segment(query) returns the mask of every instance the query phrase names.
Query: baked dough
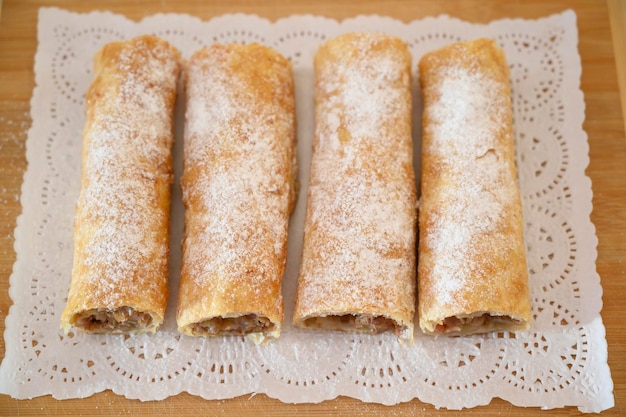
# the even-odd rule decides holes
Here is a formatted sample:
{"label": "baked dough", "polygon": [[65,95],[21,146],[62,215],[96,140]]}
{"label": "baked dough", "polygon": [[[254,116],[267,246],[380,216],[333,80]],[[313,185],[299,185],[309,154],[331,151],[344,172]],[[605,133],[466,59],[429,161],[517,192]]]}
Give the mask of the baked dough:
{"label": "baked dough", "polygon": [[522,207],[516,177],[509,69],[503,52],[491,39],[479,39],[473,41],[456,43],[424,55],[419,64],[420,80],[424,101],[423,120],[420,211],[419,218],[418,297],[419,325],[428,334],[461,335],[501,330],[522,330],[528,328],[531,318],[528,280],[523,233]]}
{"label": "baked dough", "polygon": [[315,85],[315,132],[309,184],[302,257],[293,322],[298,327],[370,333],[393,331],[403,341],[411,343],[413,339],[415,303],[415,248],[417,216],[415,179],[412,161],[413,149],[411,133],[411,58],[406,43],[395,37],[374,33],[351,33],[334,38],[319,48],[314,59]]}
{"label": "baked dough", "polygon": [[67,304],[61,319],[61,325],[67,333],[72,327],[90,333],[133,333],[154,332],[163,321],[168,295],[169,213],[172,176],[173,113],[181,65],[178,51],[164,41],[152,36],[141,36],[134,39],[107,44],[96,53],[94,61],[94,79],[86,94],[86,122],[83,134],[81,189],[76,208],[74,228],[74,254],[72,275]]}
{"label": "baked dough", "polygon": [[295,144],[295,102],[292,68],[288,60],[270,48],[257,44],[215,44],[193,53],[188,66],[186,88],[187,99],[184,148],[183,199],[186,208],[182,269],[179,290],[177,317],[179,332],[195,336],[247,335],[257,342],[279,337],[284,313],[281,284],[286,264],[286,250],[289,217],[295,203],[296,157]]}

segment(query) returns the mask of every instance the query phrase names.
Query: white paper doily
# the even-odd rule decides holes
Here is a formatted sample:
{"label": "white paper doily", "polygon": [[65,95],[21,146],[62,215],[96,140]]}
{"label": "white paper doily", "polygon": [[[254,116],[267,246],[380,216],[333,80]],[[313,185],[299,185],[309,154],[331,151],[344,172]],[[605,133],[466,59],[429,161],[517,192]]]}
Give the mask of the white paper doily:
{"label": "white paper doily", "polygon": [[[589,217],[592,209],[591,181],[584,173],[589,161],[587,137],[583,130],[584,102],[580,86],[581,67],[575,14],[571,11],[537,20],[500,20],[481,26],[442,16],[405,23],[379,16],[362,16],[340,22],[315,16],[293,16],[273,23],[252,15],[226,15],[205,22],[188,15],[155,15],[138,22],[105,12],[78,14],[45,7],[39,13],[38,46],[35,62],[36,85],[31,104],[33,124],[27,139],[27,167],[21,197],[23,211],[15,231],[17,259],[10,281],[10,295],[14,303],[6,320],[6,355],[0,368],[0,391],[19,399],[51,394],[56,398],[84,397],[106,389],[133,399],[158,400],[184,391],[210,399],[221,399],[249,393],[265,393],[286,402],[316,402],[342,395],[390,405],[416,398],[439,407],[455,409],[486,404],[495,396],[517,405],[550,408],[572,405],[583,411],[599,411],[614,406],[604,327],[600,318],[602,288],[595,267],[597,238]],[[505,49],[511,69],[519,171],[524,208],[534,322],[530,331],[514,335],[505,333],[459,338],[431,338],[416,331],[414,347],[401,346],[392,335],[369,336],[301,331],[290,325],[300,254],[313,122],[312,56],[319,42],[340,33],[363,30],[388,32],[408,41],[413,57],[414,75],[418,59],[426,52],[453,41],[483,36],[492,37]],[[72,227],[75,201],[79,190],[81,135],[84,119],[84,93],[91,80],[92,54],[104,43],[145,33],[157,34],[177,46],[185,57],[204,45],[216,42],[261,42],[277,49],[293,61],[296,84],[301,192],[290,227],[289,258],[283,287],[286,309],[284,330],[279,340],[262,347],[242,338],[200,339],[178,335],[174,317],[182,227],[182,207],[177,183],[173,190],[172,226],[171,294],[165,325],[157,334],[128,337],[73,333],[65,336],[59,328],[59,319],[65,303],[72,264]],[[175,164],[180,175],[183,107],[177,106]],[[420,147],[420,94],[414,81],[416,157]]]}

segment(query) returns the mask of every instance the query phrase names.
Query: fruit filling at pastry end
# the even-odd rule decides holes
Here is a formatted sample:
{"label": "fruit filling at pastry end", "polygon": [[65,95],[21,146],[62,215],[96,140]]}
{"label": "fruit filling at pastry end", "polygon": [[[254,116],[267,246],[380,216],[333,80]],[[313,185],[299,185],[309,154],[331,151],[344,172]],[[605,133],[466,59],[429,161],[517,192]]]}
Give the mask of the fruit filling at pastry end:
{"label": "fruit filling at pastry end", "polygon": [[394,320],[380,316],[346,314],[344,315],[331,315],[316,317],[311,317],[304,320],[304,327],[328,330],[352,331],[361,333],[378,334],[387,331],[399,332],[400,330]]}
{"label": "fruit filling at pastry end", "polygon": [[509,329],[513,326],[523,326],[522,321],[511,317],[507,315],[494,315],[487,313],[465,316],[456,316],[448,317],[441,323],[436,325],[435,329],[435,333],[453,336],[460,335],[465,335],[489,332],[504,329]]}
{"label": "fruit filling at pastry end", "polygon": [[153,320],[150,314],[138,311],[128,306],[125,306],[113,309],[95,309],[89,310],[77,315],[75,327],[89,333],[131,333],[134,331],[143,331],[151,329]]}
{"label": "fruit filling at pastry end", "polygon": [[254,313],[235,317],[216,317],[198,322],[191,326],[191,334],[198,336],[241,336],[253,333],[273,332],[275,325],[266,317],[259,316]]}

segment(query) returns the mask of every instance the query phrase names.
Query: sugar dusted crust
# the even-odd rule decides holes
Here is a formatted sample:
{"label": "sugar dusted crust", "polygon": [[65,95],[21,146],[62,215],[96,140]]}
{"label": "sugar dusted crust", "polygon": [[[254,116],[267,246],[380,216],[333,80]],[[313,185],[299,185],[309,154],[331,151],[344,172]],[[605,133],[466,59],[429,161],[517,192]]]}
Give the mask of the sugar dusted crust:
{"label": "sugar dusted crust", "polygon": [[74,260],[67,304],[61,319],[61,326],[67,331],[73,327],[87,332],[104,333],[140,333],[154,330],[162,323],[168,296],[169,210],[172,173],[173,114],[177,84],[181,68],[181,59],[177,50],[164,41],[152,36],[142,36],[128,40],[109,43],[96,53],[94,60],[94,79],[86,94],[86,122],[83,134],[81,189],[76,208],[74,235]]}
{"label": "sugar dusted crust", "polygon": [[390,331],[398,334],[401,341],[412,342],[415,290],[416,191],[412,160],[410,71],[411,59],[406,43],[397,38],[377,33],[352,33],[332,39],[319,48],[315,57],[315,133],[309,183],[302,259],[293,322],[300,327],[372,333]]}
{"label": "sugar dusted crust", "polygon": [[271,49],[257,44],[215,44],[195,52],[189,62],[186,81],[187,100],[184,151],[184,171],[181,183],[186,210],[182,265],[177,314],[178,328],[182,333],[199,336],[213,336],[247,334],[256,341],[279,336],[283,317],[281,283],[285,268],[288,220],[295,203],[296,158],[295,149],[295,102],[292,69],[289,61]]}
{"label": "sugar dusted crust", "polygon": [[496,330],[520,330],[529,328],[531,315],[523,231],[522,209],[515,167],[511,96],[507,63],[503,52],[492,40],[480,39],[473,41],[456,43],[424,55],[419,65],[421,86],[424,99],[420,211],[419,216],[418,309],[420,326],[425,333],[454,335],[481,333]]}

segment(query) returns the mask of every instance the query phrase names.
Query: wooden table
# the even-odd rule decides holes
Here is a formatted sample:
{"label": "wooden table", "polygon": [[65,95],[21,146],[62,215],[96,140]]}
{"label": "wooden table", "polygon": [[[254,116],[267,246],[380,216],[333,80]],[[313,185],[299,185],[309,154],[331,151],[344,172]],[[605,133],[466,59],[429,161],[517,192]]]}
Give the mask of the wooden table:
{"label": "wooden table", "polygon": [[[626,54],[625,29],[626,4],[621,0],[577,0],[483,1],[372,0],[365,2],[341,0],[290,1],[286,0],[222,1],[197,0],[161,1],[134,0],[88,1],[4,0],[0,2],[0,136],[0,316],[0,332],[4,332],[4,321],[11,303],[7,290],[15,255],[13,248],[13,229],[21,209],[19,199],[22,176],[26,168],[25,145],[27,130],[30,125],[29,103],[34,85],[33,62],[36,47],[37,11],[40,6],[57,6],[77,12],[107,9],[134,19],[160,12],[189,13],[205,19],[217,15],[234,12],[253,13],[271,19],[289,15],[309,13],[341,19],[360,14],[382,14],[406,21],[445,13],[468,21],[483,22],[505,17],[535,18],[573,8],[578,16],[579,48],[583,66],[582,83],[586,104],[585,129],[589,137],[591,163],[587,171],[593,183],[594,205],[592,217],[599,240],[597,266],[604,290],[603,320],[606,326],[609,349],[609,362],[615,386],[615,407],[602,415],[623,415],[626,407],[626,338],[621,325],[626,315],[626,222],[626,143],[615,57],[623,61]],[[48,396],[27,400],[16,400],[0,395],[0,415],[85,415],[98,416],[126,414],[136,416],[160,414],[181,416],[210,415],[352,415],[373,416],[436,415],[527,416],[539,414],[538,409],[517,408],[502,400],[494,400],[490,405],[460,412],[440,410],[416,400],[391,407],[365,403],[344,397],[318,404],[283,404],[264,395],[246,396],[224,401],[208,401],[185,393],[162,401],[145,403],[126,399],[107,391],[85,399],[57,401]],[[573,407],[542,412],[541,415],[579,415],[578,410]],[[626,89],[626,71],[620,74],[622,87]],[[5,356],[4,340],[0,340],[0,355]]]}

